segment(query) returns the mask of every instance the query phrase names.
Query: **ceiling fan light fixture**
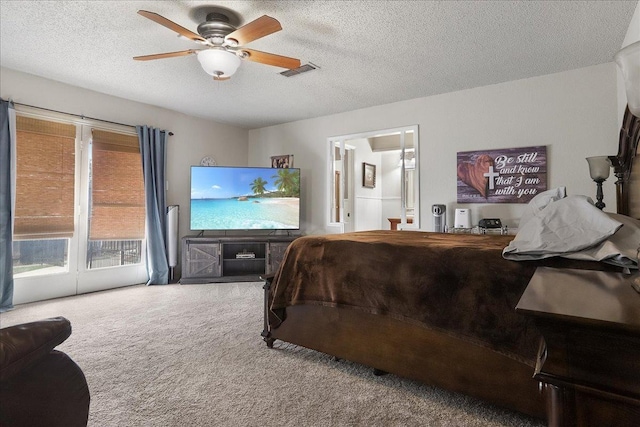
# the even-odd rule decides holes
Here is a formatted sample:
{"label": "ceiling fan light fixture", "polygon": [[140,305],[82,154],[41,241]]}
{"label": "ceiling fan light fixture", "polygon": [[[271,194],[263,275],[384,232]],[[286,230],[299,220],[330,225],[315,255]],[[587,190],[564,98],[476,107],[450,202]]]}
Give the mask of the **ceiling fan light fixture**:
{"label": "ceiling fan light fixture", "polygon": [[241,62],[241,59],[233,53],[222,49],[206,49],[198,52],[197,57],[203,69],[207,74],[218,77],[230,77],[236,72]]}
{"label": "ceiling fan light fixture", "polygon": [[204,71],[216,80],[227,80],[236,72],[242,60],[247,59],[253,62],[289,69],[294,69],[300,67],[300,59],[249,49],[241,49],[240,46],[282,30],[280,23],[274,18],[264,15],[238,28],[236,27],[240,22],[239,17],[234,13],[228,14],[226,8],[216,8],[224,12],[212,12],[207,14],[206,21],[197,26],[197,34],[166,18],[154,12],[139,10],[138,14],[173,31],[179,35],[209,47],[205,49],[194,49],[150,55],[136,56],[134,60],[143,61],[184,56],[196,53],[199,61]]}

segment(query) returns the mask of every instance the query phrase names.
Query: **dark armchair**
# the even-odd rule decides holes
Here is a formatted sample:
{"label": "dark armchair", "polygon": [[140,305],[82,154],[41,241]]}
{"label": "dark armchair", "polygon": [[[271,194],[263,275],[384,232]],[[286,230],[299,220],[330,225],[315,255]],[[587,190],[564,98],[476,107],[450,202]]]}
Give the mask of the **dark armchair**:
{"label": "dark armchair", "polygon": [[90,400],[90,395],[86,379],[80,367],[66,354],[53,349],[71,335],[71,324],[65,317],[57,317],[13,326],[0,329],[0,426],[15,427],[60,426],[71,427],[87,425]]}

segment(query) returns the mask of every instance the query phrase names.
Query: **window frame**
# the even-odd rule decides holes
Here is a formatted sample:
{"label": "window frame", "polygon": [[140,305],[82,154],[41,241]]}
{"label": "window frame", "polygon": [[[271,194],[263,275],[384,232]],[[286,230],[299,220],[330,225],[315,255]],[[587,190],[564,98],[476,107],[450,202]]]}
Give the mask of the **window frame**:
{"label": "window frame", "polygon": [[15,114],[76,125],[75,151],[74,226],[73,235],[68,238],[68,259],[66,271],[42,275],[27,275],[18,277],[14,276],[14,304],[20,304],[47,299],[73,295],[144,283],[148,280],[146,264],[147,238],[142,239],[141,247],[140,262],[132,265],[88,269],[87,261],[88,255],[88,219],[89,184],[88,180],[90,129],[94,128],[133,135],[137,135],[135,128],[58,112],[40,108],[17,104]]}

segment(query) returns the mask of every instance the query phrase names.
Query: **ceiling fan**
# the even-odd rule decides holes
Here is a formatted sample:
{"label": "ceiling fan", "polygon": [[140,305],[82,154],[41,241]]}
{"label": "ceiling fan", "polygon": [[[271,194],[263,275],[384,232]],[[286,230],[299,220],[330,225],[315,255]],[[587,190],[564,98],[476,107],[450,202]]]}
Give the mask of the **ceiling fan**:
{"label": "ceiling fan", "polygon": [[214,80],[227,80],[235,73],[243,59],[268,65],[291,69],[300,68],[300,60],[293,58],[242,47],[246,44],[263,37],[282,30],[280,23],[275,19],[266,15],[238,28],[232,25],[228,16],[220,12],[207,13],[206,20],[197,27],[198,34],[191,31],[156,13],[143,10],[138,10],[139,14],[195,42],[205,46],[203,49],[190,49],[181,51],[139,56],[132,59],[142,61],[191,55],[195,53],[204,71],[213,76]]}

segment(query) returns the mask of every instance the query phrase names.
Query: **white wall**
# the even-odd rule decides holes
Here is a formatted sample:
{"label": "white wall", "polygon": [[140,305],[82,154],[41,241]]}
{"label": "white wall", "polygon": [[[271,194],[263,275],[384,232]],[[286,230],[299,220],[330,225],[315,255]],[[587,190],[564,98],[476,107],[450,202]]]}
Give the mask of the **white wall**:
{"label": "white wall", "polygon": [[[621,48],[625,47],[637,41],[640,41],[640,1],[639,1],[634,12],[624,40],[621,46]],[[619,120],[617,121],[621,124],[627,104],[624,81],[621,73],[618,69],[618,77],[617,81],[618,87],[618,116]]]}
{"label": "white wall", "polygon": [[[581,69],[451,93],[405,101],[249,131],[249,165],[268,165],[269,156],[279,154],[294,154],[302,175],[303,232],[309,234],[336,232],[335,228],[328,227],[327,137],[351,134],[418,124],[419,128],[420,153],[421,223],[423,229],[431,229],[430,213],[432,204],[443,203],[447,205],[448,223],[452,223],[456,200],[456,152],[461,151],[544,145],[548,146],[548,188],[565,185],[569,194],[585,194],[595,197],[595,184],[590,180],[585,156],[616,154],[619,128],[617,114],[616,65],[612,62]],[[524,206],[519,204],[470,204],[462,206],[471,209],[474,222],[483,217],[500,217],[507,226],[516,226]],[[615,192],[612,178],[604,183],[606,210],[615,210]]]}
{"label": "white wall", "polygon": [[135,125],[148,125],[171,131],[175,135],[168,137],[167,156],[167,178],[168,182],[167,205],[180,205],[180,237],[189,233],[189,192],[190,166],[199,164],[202,157],[206,155],[214,156],[218,164],[240,166],[247,164],[248,142],[248,131],[243,129],[181,114],[173,111],[115,97],[0,67],[0,97],[20,103],[121,123]]}

